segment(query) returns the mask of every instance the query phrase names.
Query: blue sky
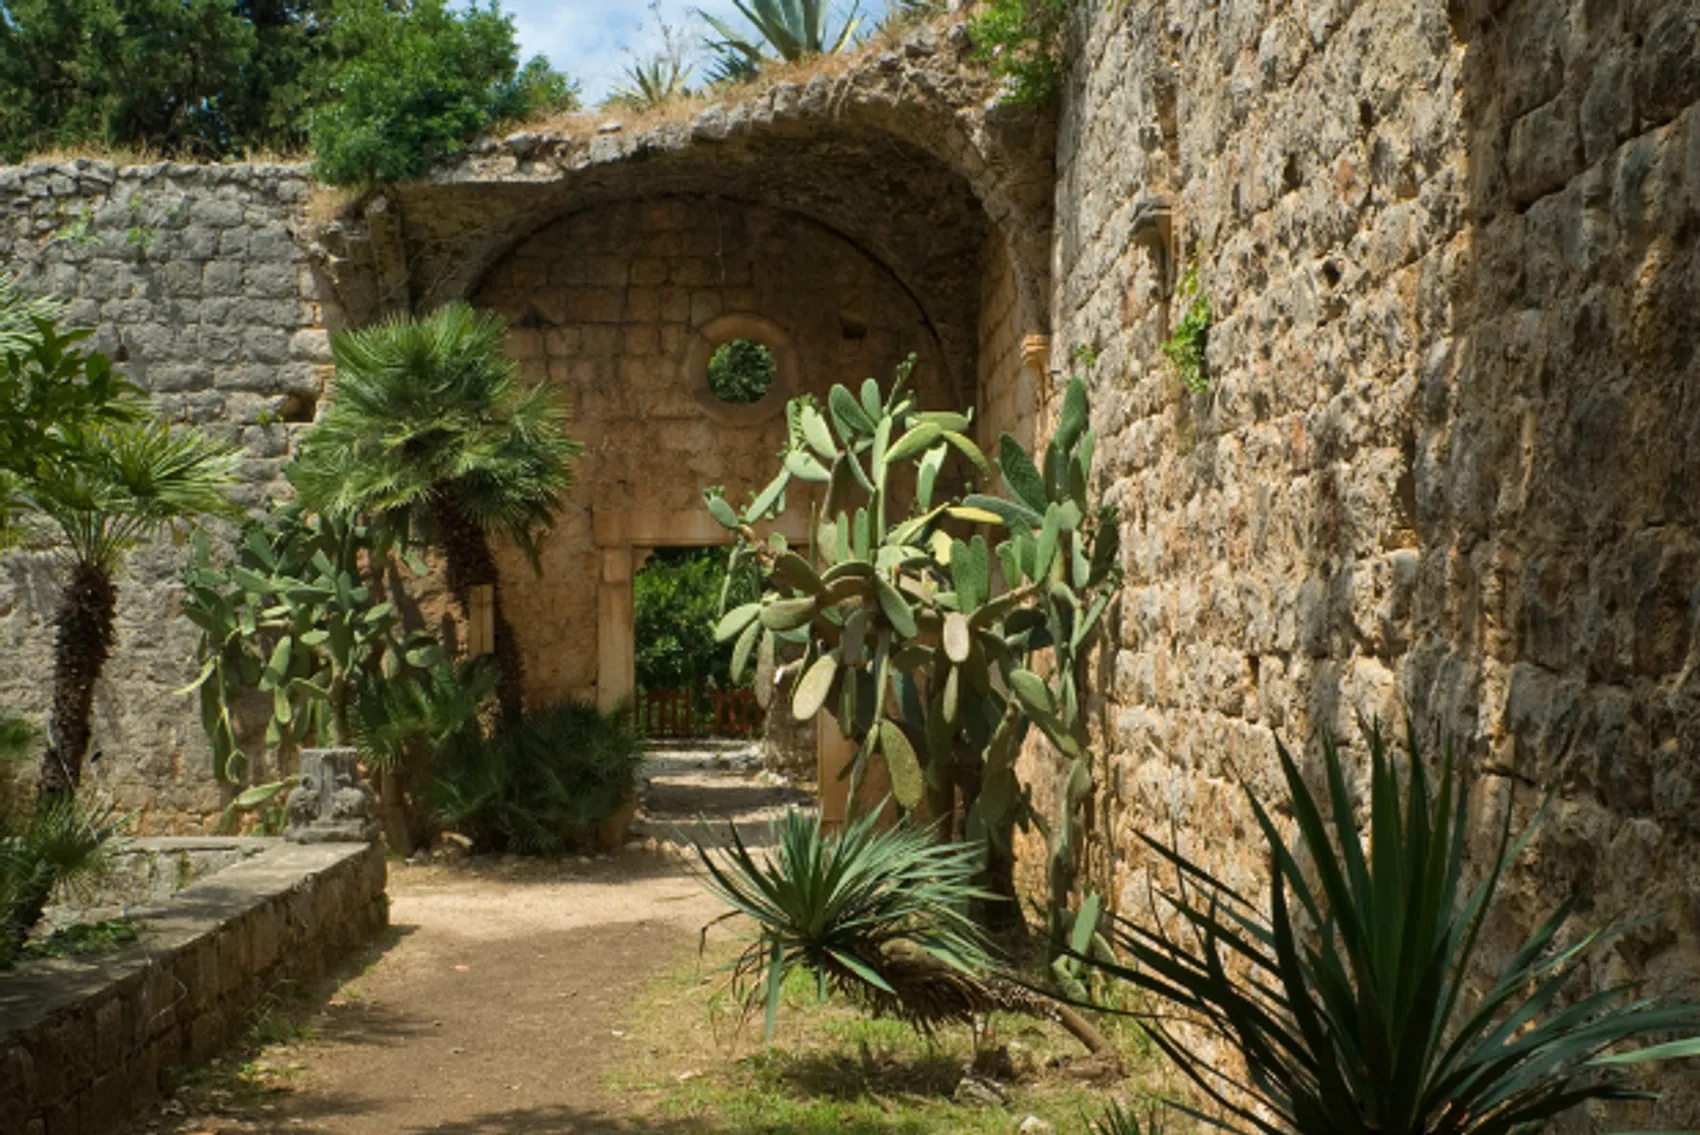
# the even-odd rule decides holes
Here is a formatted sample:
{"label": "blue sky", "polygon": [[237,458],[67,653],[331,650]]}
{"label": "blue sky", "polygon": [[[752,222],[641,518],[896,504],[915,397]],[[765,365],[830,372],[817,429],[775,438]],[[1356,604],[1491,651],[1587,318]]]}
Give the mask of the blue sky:
{"label": "blue sky", "polygon": [[[662,36],[645,0],[502,0],[502,9],[513,16],[523,59],[539,52],[549,57],[555,67],[582,81],[588,103],[599,101],[619,81],[623,63],[659,50]],[[696,8],[739,21],[732,0],[661,0],[661,14],[668,23],[681,30],[693,51],[701,39],[702,23],[694,14]],[[864,12],[886,7],[880,0],[864,0]]]}

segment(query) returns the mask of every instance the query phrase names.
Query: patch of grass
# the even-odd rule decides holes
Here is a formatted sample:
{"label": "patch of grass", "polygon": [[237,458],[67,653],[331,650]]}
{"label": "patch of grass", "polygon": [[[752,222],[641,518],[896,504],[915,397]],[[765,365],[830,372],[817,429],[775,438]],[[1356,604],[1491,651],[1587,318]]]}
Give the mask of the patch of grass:
{"label": "patch of grass", "polygon": [[248,1045],[261,1048],[310,1042],[318,1035],[313,1019],[311,997],[307,990],[295,982],[283,982],[268,992],[253,1010],[247,1040]]}
{"label": "patch of grass", "polygon": [[86,924],[78,924],[55,931],[42,940],[25,945],[20,954],[24,958],[68,957],[86,957],[110,952],[137,939],[143,924],[133,919],[122,918]]}
{"label": "patch of grass", "polygon": [[838,997],[820,1001],[813,979],[796,972],[784,984],[773,1044],[763,1047],[759,1015],[749,1018],[727,993],[724,965],[733,955],[732,943],[716,943],[701,962],[692,961],[655,980],[634,1002],[624,1030],[634,1056],[609,1082],[627,1096],[635,1110],[686,1129],[760,1135],[1007,1135],[1028,1115],[1038,1116],[1061,1132],[1081,1130],[1113,1100],[1138,1100],[1157,1087],[1160,1066],[1136,1025],[1124,1019],[1099,1022],[1121,1051],[1130,1078],[1112,1083],[1072,1080],[1069,1069],[1086,1065],[1086,1053],[1062,1029],[1024,1017],[998,1014],[990,1020],[982,1053],[997,1055],[1004,1071],[996,1077],[1009,1102],[1006,1107],[978,1107],[956,1102],[952,1094],[976,1057],[973,1039],[966,1028],[945,1029],[929,1041],[895,1019],[871,1019]]}

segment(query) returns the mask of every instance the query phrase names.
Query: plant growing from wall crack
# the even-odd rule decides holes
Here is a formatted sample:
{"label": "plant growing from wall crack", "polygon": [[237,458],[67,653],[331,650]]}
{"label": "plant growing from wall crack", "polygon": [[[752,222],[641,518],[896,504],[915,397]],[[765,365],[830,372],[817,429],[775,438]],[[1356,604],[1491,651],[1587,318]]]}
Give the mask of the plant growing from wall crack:
{"label": "plant growing from wall crack", "polygon": [[1058,93],[1064,73],[1064,36],[1070,0],[987,0],[976,11],[970,25],[975,59],[987,65],[993,75],[1006,81],[1010,101],[1020,104],[1046,103]]}
{"label": "plant growing from wall crack", "polygon": [[1206,352],[1212,320],[1212,305],[1200,286],[1196,263],[1181,279],[1175,294],[1175,300],[1186,306],[1170,337],[1162,346],[1163,353],[1170,361],[1185,388],[1193,394],[1205,394],[1210,390],[1206,359]]}
{"label": "plant growing from wall crack", "polygon": [[[911,359],[888,392],[870,378],[857,394],[835,385],[824,413],[810,398],[791,401],[792,434],[780,472],[741,513],[722,497],[709,494],[708,508],[737,537],[732,564],[754,558],[765,575],[765,595],[724,613],[716,633],[734,641],[734,677],[755,658],[759,693],[770,697],[776,653],[784,644],[803,651],[790,709],[799,721],[830,709],[844,735],[858,743],[851,774],[858,783],[875,756],[883,757],[900,807],[935,818],[942,837],[957,835],[985,846],[989,887],[1013,901],[1013,832],[1035,820],[1030,790],[1018,781],[1015,762],[1029,727],[1038,726],[1061,759],[1056,844],[1071,849],[1074,806],[1091,788],[1083,686],[1087,648],[1119,581],[1117,513],[1089,496],[1094,447],[1084,383],[1071,381],[1042,467],[1007,433],[1000,439],[997,460],[1008,494],[971,493],[934,502],[946,461],[954,452],[983,484],[994,468],[968,436],[969,414],[920,411],[905,390]],[[791,482],[825,487],[810,559],[789,548],[778,534],[761,541],[752,526],[784,511]],[[994,915],[1006,921],[1020,917],[1012,901]],[[1006,536],[993,548],[984,532],[1001,529]],[[1061,896],[1053,885],[1053,918],[1060,917]]]}

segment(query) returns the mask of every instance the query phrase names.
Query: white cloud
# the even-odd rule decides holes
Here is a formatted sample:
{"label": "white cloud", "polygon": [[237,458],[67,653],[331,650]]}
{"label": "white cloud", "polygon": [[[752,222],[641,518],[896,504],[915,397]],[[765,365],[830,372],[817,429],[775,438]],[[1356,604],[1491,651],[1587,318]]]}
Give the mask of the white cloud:
{"label": "white cloud", "polygon": [[[503,0],[502,9],[513,17],[523,59],[541,53],[557,68],[582,82],[587,102],[598,102],[621,80],[623,66],[635,57],[642,57],[660,50],[663,37],[645,0]],[[692,56],[700,56],[699,46],[707,28],[696,14],[698,8],[736,24],[741,21],[731,0],[661,0],[660,16],[681,35]],[[863,0],[864,12],[885,7],[879,0]]]}

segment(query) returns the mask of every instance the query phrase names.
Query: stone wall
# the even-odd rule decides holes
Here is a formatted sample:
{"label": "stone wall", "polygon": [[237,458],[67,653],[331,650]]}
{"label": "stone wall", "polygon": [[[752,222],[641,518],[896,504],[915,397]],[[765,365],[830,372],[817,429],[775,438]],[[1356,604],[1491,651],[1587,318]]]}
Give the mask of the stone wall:
{"label": "stone wall", "polygon": [[[635,514],[703,516],[700,491],[718,483],[739,503],[773,477],[785,437],[784,398],[809,391],[823,400],[830,384],[878,376],[885,382],[906,353],[919,352],[916,382],[929,404],[944,405],[938,349],[921,311],[891,273],[842,236],[796,214],[716,198],[680,198],[594,209],[558,220],[523,241],[483,279],[472,300],[505,316],[511,324],[509,344],[529,380],[552,382],[572,412],[571,432],[585,444],[565,515],[545,546],[540,576],[511,548],[501,556],[505,602],[522,644],[529,696],[537,703],[569,696],[594,698],[598,676],[598,582],[606,531]],[[767,399],[751,407],[718,403],[706,385],[707,346],[734,333],[766,342],[780,358],[781,378]],[[686,533],[660,533],[671,543]]]}
{"label": "stone wall", "polygon": [[[1655,991],[1694,987],[1700,967],[1700,895],[1694,801],[1700,696],[1694,628],[1700,556],[1695,480],[1700,194],[1700,12],[1694,3],[1392,0],[1139,0],[1081,7],[1059,138],[1051,362],[1059,376],[1086,345],[1106,492],[1123,509],[1126,582],[1095,677],[1100,760],[1088,878],[1128,910],[1142,907],[1149,862],[1133,835],[1180,822],[1182,845],[1239,885],[1257,886],[1260,847],[1237,782],[1276,797],[1275,737],[1314,760],[1322,730],[1356,738],[1358,714],[1457,738],[1478,792],[1478,852],[1506,804],[1509,768],[1557,793],[1554,816],[1516,880],[1492,951],[1576,887],[1588,925],[1643,912],[1654,919],[1589,974],[1596,984],[1643,976]],[[1179,314],[1146,225],[1170,206],[1179,263],[1193,262],[1216,315],[1208,346],[1209,395],[1183,395],[1159,348]],[[1674,1091],[1654,1125],[1694,1123],[1700,1107],[1692,1087]],[[1043,789],[1048,758],[1029,752],[1026,770]]]}
{"label": "stone wall", "polygon": [[326,844],[302,846],[274,840],[232,842],[268,845],[265,851],[185,889],[163,904],[130,912],[144,923],[141,940],[103,958],[35,960],[0,976],[0,1130],[19,1135],[95,1135],[115,1128],[157,1097],[175,1072],[204,1062],[244,1033],[256,1005],[290,985],[314,982],[387,923],[384,855],[376,845]]}
{"label": "stone wall", "polygon": [[[249,508],[286,489],[279,472],[293,427],[312,420],[326,379],[326,311],[299,239],[305,231],[309,184],[302,166],[210,166],[163,164],[117,168],[108,163],[79,160],[0,168],[0,269],[16,274],[27,288],[71,300],[69,323],[98,328],[94,340],[171,420],[193,422],[244,447],[239,500]],[[163,544],[134,553],[119,576],[118,639],[96,697],[93,779],[137,816],[142,832],[200,830],[222,806],[195,702],[172,692],[193,678],[194,629],[175,614],[183,549]],[[45,718],[58,576],[54,557],[13,552],[0,558],[0,708]]]}

